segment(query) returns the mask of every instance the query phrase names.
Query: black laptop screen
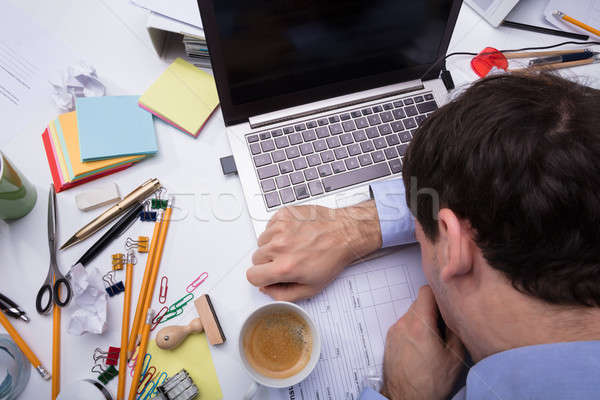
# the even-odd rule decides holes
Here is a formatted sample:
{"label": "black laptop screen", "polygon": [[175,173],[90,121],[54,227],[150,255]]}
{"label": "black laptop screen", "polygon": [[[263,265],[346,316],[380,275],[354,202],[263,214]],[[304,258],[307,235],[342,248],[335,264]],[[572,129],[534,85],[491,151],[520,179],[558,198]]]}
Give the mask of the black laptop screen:
{"label": "black laptop screen", "polygon": [[438,57],[452,5],[452,0],[245,0],[218,0],[213,3],[231,102],[235,105],[278,96],[339,82],[346,82],[352,86],[352,80],[432,63]]}

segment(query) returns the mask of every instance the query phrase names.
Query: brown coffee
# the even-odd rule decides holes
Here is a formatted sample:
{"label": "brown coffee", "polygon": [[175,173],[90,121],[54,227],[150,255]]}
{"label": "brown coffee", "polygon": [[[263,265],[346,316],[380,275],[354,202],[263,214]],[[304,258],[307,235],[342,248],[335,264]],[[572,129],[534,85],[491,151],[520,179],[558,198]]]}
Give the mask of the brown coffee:
{"label": "brown coffee", "polygon": [[246,331],[243,340],[244,353],[247,360],[255,371],[269,378],[282,379],[295,375],[303,369],[310,359],[312,347],[312,333],[308,324],[300,315],[290,310],[269,311],[262,315],[255,318]]}

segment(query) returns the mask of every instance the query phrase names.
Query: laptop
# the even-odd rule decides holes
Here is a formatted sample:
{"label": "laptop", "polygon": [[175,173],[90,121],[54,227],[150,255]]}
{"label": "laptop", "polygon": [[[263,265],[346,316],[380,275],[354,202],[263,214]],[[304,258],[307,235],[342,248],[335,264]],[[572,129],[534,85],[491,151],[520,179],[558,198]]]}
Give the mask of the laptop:
{"label": "laptop", "polygon": [[442,63],[438,62],[446,52],[463,0],[371,0],[198,0],[229,142],[237,167],[247,206],[257,237],[263,232],[270,218],[282,207],[311,204],[336,208],[355,204],[370,198],[369,185],[377,181],[400,178],[404,153],[416,129],[433,112],[447,101],[447,90],[439,77]]}

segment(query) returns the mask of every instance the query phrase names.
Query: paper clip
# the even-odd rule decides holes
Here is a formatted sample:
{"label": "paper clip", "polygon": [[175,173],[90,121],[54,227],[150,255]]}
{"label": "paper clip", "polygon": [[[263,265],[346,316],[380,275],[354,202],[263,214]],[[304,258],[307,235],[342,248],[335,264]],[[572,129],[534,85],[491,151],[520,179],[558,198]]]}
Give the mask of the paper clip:
{"label": "paper clip", "polygon": [[[147,353],[146,353],[143,360],[143,366],[141,376],[144,376],[149,367],[149,364],[152,357],[151,354]],[[130,372],[130,376],[133,377],[135,369],[135,364],[134,366]],[[137,365],[137,361],[136,359],[136,363]]]}
{"label": "paper clip", "polygon": [[156,327],[161,322],[164,317],[168,312],[168,307],[164,306],[163,306],[153,319],[152,322],[151,331],[153,331]]}
{"label": "paper clip", "polygon": [[124,254],[120,253],[117,253],[112,255],[112,269],[113,271],[122,270],[124,266],[124,264],[126,260]]}
{"label": "paper clip", "polygon": [[156,371],[156,367],[152,366],[150,366],[146,372],[140,380],[140,381],[138,385],[138,389],[137,394],[140,395],[145,392],[146,389],[148,385],[152,380]]}
{"label": "paper clip", "polygon": [[153,222],[157,221],[157,212],[155,211],[151,211],[149,202],[145,202],[144,204],[144,208],[139,214],[141,221],[146,222]]}
{"label": "paper clip", "polygon": [[149,239],[148,237],[144,236],[139,236],[137,241],[131,238],[127,238],[125,246],[129,250],[136,248],[137,248],[138,253],[148,253]]}
{"label": "paper clip", "polygon": [[142,400],[148,400],[157,393],[157,387],[163,384],[166,380],[168,376],[166,372],[162,371],[164,372],[161,372],[157,379],[153,381],[151,386],[145,394],[143,398],[139,399]]}
{"label": "paper clip", "polygon": [[139,347],[137,347],[132,357],[129,361],[127,366],[133,371],[134,370],[137,363],[137,359],[139,350]]}
{"label": "paper clip", "polygon": [[166,209],[168,204],[168,200],[164,199],[156,198],[152,199],[151,200],[151,207],[153,210],[158,209]]}
{"label": "paper clip", "polygon": [[164,304],[166,302],[166,298],[168,290],[168,277],[164,275],[161,279],[161,283],[159,295],[159,302],[160,304]]}
{"label": "paper clip", "polygon": [[115,283],[113,279],[113,271],[110,271],[102,277],[103,280],[105,284],[105,289],[109,296],[112,297],[120,293],[124,292],[125,288],[123,282],[121,281]]}
{"label": "paper clip", "polygon": [[191,293],[196,289],[208,278],[208,273],[206,272],[202,272],[196,279],[190,283],[186,289],[186,293]]}
{"label": "paper clip", "polygon": [[169,311],[172,311],[176,309],[183,309],[194,297],[193,293],[189,293],[184,296],[178,300],[169,307]]}
{"label": "paper clip", "polygon": [[183,312],[183,308],[175,308],[177,309],[170,310],[166,313],[162,319],[157,323],[160,324],[161,324],[170,320],[182,314]]}

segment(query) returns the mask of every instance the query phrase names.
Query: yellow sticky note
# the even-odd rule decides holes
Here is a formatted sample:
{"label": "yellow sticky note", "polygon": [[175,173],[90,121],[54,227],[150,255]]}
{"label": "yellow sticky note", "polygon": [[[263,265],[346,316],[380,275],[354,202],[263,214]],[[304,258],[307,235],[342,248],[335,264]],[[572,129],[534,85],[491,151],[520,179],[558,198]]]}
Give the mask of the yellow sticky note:
{"label": "yellow sticky note", "polygon": [[133,156],[113,158],[104,160],[88,162],[82,162],[81,159],[79,143],[79,137],[76,112],[74,111],[63,114],[58,117],[69,158],[74,177],[74,179],[83,176],[87,176],[95,173],[99,173],[105,170],[128,163],[139,161],[145,157],[139,155]]}
{"label": "yellow sticky note", "polygon": [[56,130],[55,122],[51,121],[48,126],[49,130],[50,138],[52,141],[53,147],[59,161],[59,170],[63,179],[61,180],[64,182],[70,182],[71,180],[67,168],[66,163],[62,149]]}
{"label": "yellow sticky note", "polygon": [[196,138],[204,124],[219,104],[219,100],[214,79],[210,74],[197,68],[193,65],[178,57],[138,100],[140,106],[170,124]]}
{"label": "yellow sticky note", "polygon": [[207,342],[206,336],[203,332],[202,334],[192,334],[186,338],[184,342],[174,350],[161,350],[153,339],[149,344],[147,352],[152,356],[150,364],[156,367],[157,371],[164,371],[171,377],[184,368],[188,373],[193,381],[199,389],[200,394],[199,398],[203,400],[219,400],[223,398],[222,392],[220,386]]}

